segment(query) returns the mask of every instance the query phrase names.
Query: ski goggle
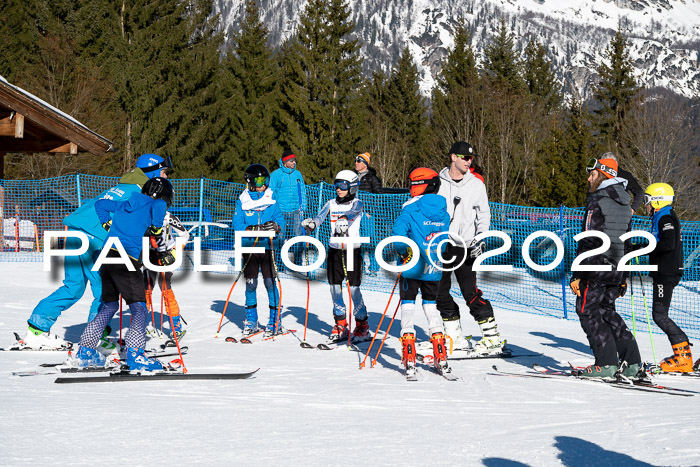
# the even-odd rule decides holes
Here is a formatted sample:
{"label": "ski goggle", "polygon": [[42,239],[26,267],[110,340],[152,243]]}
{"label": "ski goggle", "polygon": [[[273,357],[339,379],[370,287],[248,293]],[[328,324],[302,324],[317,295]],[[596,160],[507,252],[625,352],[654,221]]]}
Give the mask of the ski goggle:
{"label": "ski goggle", "polygon": [[140,169],[145,173],[148,173],[153,171],[165,169],[172,169],[173,167],[171,157],[166,157],[163,161],[158,164],[144,168]]}
{"label": "ski goggle", "polygon": [[653,196],[645,193],[644,196],[644,203],[645,205],[649,205],[653,202],[658,201],[668,201],[673,202],[673,196],[663,195],[659,195]]}
{"label": "ski goggle", "polygon": [[613,168],[600,163],[598,159],[594,158],[590,158],[588,162],[586,168],[587,174],[595,170],[599,170],[602,172],[607,174],[613,178],[617,176],[617,170],[613,169]]}
{"label": "ski goggle", "polygon": [[343,191],[349,191],[351,187],[356,186],[358,182],[352,182],[345,180],[335,180],[334,185],[336,189],[339,189]]}
{"label": "ski goggle", "polygon": [[252,185],[256,187],[268,186],[269,184],[269,178],[265,176],[259,176],[257,177],[253,177],[253,178],[249,180],[249,184]]}

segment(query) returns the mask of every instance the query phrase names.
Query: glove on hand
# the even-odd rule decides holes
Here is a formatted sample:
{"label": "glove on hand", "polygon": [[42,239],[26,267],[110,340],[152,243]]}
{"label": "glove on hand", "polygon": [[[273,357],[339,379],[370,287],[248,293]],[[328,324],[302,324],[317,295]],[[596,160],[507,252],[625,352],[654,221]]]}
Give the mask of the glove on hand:
{"label": "glove on hand", "polygon": [[266,221],[262,226],[262,230],[270,231],[274,231],[275,233],[279,233],[281,229],[277,223],[273,221]]}
{"label": "glove on hand", "polygon": [[247,226],[245,230],[248,231],[260,231],[264,230],[263,225],[257,224],[259,225],[251,225]]}
{"label": "glove on hand", "polygon": [[308,218],[303,220],[301,225],[309,232],[315,230],[316,226],[315,222],[310,218]]}
{"label": "glove on hand", "polygon": [[110,229],[112,224],[112,220],[110,220],[102,224],[102,226],[108,233]]}
{"label": "glove on hand", "polygon": [[476,258],[484,252],[486,248],[485,242],[482,240],[479,241],[473,240],[468,248],[468,253],[470,258]]}
{"label": "glove on hand", "polygon": [[398,253],[398,255],[403,265],[407,263],[412,259],[413,253],[411,248],[407,246],[407,249],[405,253]]}
{"label": "glove on hand", "polygon": [[163,227],[161,226],[156,227],[158,226],[151,225],[147,230],[147,234],[150,236],[158,236],[162,235],[163,231]]}
{"label": "glove on hand", "polygon": [[626,294],[627,290],[627,282],[625,281],[621,283],[619,287],[619,291],[618,298],[620,298],[624,296]]}
{"label": "glove on hand", "polygon": [[168,252],[161,253],[157,263],[161,266],[168,266],[175,263],[175,257],[172,252],[173,251],[166,251]]}
{"label": "glove on hand", "polygon": [[572,277],[570,281],[570,287],[575,295],[580,297],[580,279],[575,277]]}
{"label": "glove on hand", "polygon": [[336,221],[335,226],[335,231],[336,235],[341,236],[346,236],[348,231],[349,225],[347,218],[343,217],[341,217]]}

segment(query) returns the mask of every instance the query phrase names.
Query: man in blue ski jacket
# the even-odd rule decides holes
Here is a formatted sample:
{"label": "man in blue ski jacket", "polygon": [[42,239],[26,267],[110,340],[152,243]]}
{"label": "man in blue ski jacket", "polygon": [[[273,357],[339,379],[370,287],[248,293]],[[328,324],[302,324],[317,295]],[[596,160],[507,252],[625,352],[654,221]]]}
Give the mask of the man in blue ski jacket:
{"label": "man in blue ski jacket", "polygon": [[[262,237],[247,237],[242,240],[241,245],[245,247],[265,247],[265,253],[248,253],[243,255],[244,266],[243,270],[246,281],[246,317],[244,325],[243,335],[247,337],[263,331],[258,326],[257,301],[256,291],[259,272],[262,272],[264,284],[268,294],[270,313],[268,325],[264,332],[268,337],[279,333],[279,296],[274,281],[276,274],[272,246],[278,241]],[[244,176],[247,183],[247,187],[236,202],[236,208],[232,224],[235,231],[274,231],[277,235],[285,228],[285,219],[270,187],[270,175],[268,169],[260,164],[253,164],[246,169]]]}
{"label": "man in blue ski jacket", "polygon": [[[64,219],[63,223],[71,230],[85,233],[89,240],[88,250],[80,256],[67,256],[64,262],[64,278],[63,285],[49,296],[40,301],[33,311],[28,321],[29,328],[22,343],[24,347],[35,349],[58,349],[71,347],[69,343],[49,332],[62,313],[81,299],[89,281],[94,298],[90,308],[88,321],[92,320],[96,315],[101,302],[102,287],[99,272],[91,270],[107,235],[100,222],[94,209],[95,202],[100,199],[109,199],[117,201],[126,201],[135,193],[140,192],[142,187],[148,179],[164,174],[166,169],[172,167],[170,159],[164,159],[154,154],[144,154],[138,158],[135,169],[123,175],[120,179],[118,185],[104,192],[98,197],[90,200]],[[72,237],[66,240],[66,249],[79,249],[80,239]],[[101,340],[99,349],[110,354],[115,346],[106,340]]]}
{"label": "man in blue ski jacket", "polygon": [[[286,226],[281,234],[282,242],[302,234],[302,228],[301,224],[306,208],[306,186],[302,175],[296,168],[296,155],[290,150],[285,150],[279,162],[279,169],[273,171],[270,176],[270,188],[284,217]],[[297,244],[292,248],[293,260],[298,265],[302,251],[302,244]],[[280,264],[280,269],[284,266]]]}
{"label": "man in blue ski jacket", "polygon": [[447,209],[445,198],[436,194],[440,186],[440,178],[438,173],[428,168],[417,168],[409,174],[411,199],[405,203],[399,216],[394,223],[392,234],[409,238],[416,243],[421,251],[415,252],[404,243],[396,243],[396,249],[402,263],[410,261],[414,254],[419,256],[418,262],[410,269],[402,273],[400,283],[401,313],[401,340],[403,348],[403,361],[407,376],[412,377],[415,373],[415,341],[414,314],[415,302],[419,289],[422,295],[422,307],[429,325],[430,340],[433,345],[434,365],[437,371],[447,374],[451,371],[447,362],[443,322],[436,304],[439,283],[442,276],[437,250],[441,240],[446,240],[446,235],[440,235],[449,231],[450,219]]}

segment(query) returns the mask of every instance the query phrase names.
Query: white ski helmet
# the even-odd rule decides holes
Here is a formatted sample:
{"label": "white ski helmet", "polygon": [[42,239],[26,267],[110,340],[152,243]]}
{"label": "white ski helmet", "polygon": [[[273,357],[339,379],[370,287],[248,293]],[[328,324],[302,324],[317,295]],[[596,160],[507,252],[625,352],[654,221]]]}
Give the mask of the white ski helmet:
{"label": "white ski helmet", "polygon": [[358,175],[354,172],[350,170],[341,170],[336,176],[334,182],[335,187],[343,190],[347,190],[351,196],[357,193],[359,185],[359,180]]}

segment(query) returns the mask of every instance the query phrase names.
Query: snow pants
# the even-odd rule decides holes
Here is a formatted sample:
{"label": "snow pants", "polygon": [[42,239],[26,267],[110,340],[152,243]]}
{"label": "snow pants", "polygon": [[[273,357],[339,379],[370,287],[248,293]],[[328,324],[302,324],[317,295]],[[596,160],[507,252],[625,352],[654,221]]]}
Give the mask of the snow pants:
{"label": "snow pants", "polygon": [[641,357],[638,346],[631,332],[624,321],[616,311],[615,302],[619,293],[619,286],[599,283],[591,281],[581,280],[580,287],[580,295],[576,301],[576,311],[595,357],[595,365],[600,366],[613,365],[618,366],[619,362],[625,361],[630,365],[641,363]]}
{"label": "snow pants", "polygon": [[655,277],[653,284],[653,299],[652,312],[653,320],[661,330],[665,332],[672,346],[684,342],[688,342],[688,337],[684,332],[669,316],[670,305],[674,289],[679,284],[679,279]]}
{"label": "snow pants", "polygon": [[[64,262],[64,276],[63,285],[50,295],[39,302],[28,320],[29,325],[48,333],[64,310],[68,309],[81,299],[89,281],[93,297],[88,319],[89,322],[96,316],[101,303],[102,283],[99,271],[91,271],[99,254],[103,242],[88,235],[89,241],[88,250],[80,256],[66,256]],[[80,239],[69,236],[66,240],[66,249],[78,249],[81,244]]]}

